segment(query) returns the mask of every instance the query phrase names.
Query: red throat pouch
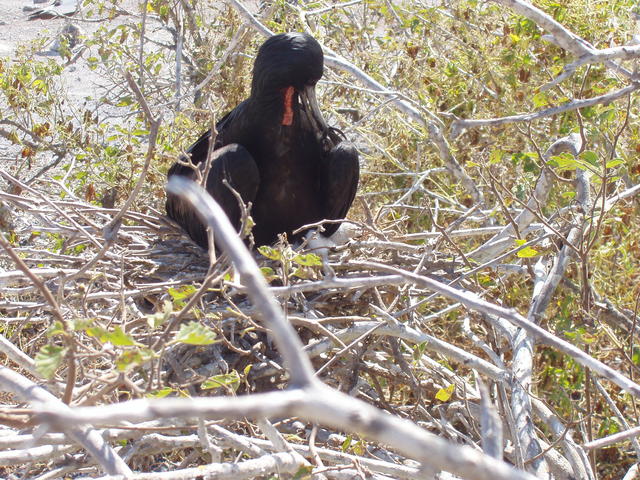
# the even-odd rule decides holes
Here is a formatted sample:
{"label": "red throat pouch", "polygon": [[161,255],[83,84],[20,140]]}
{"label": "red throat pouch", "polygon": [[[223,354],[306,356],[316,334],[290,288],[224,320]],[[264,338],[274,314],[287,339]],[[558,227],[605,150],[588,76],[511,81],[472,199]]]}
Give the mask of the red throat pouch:
{"label": "red throat pouch", "polygon": [[293,109],[293,98],[295,90],[293,86],[288,86],[283,92],[284,99],[283,102],[284,111],[281,124],[285,126],[291,126],[293,122],[293,118],[294,114]]}

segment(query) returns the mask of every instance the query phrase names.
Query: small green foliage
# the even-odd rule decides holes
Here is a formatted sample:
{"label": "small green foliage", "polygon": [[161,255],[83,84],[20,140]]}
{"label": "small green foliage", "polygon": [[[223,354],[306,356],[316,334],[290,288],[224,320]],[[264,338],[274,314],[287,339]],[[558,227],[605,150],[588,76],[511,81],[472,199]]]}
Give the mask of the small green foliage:
{"label": "small green foliage", "polygon": [[66,347],[51,345],[45,345],[40,349],[35,358],[35,365],[38,372],[48,379],[53,378],[55,372],[65,358],[67,351]]}
{"label": "small green foliage", "polygon": [[277,261],[282,259],[282,253],[278,250],[272,247],[264,245],[259,247],[258,250],[263,256],[271,260]]}
{"label": "small green foliage", "polygon": [[152,392],[147,393],[145,396],[148,398],[164,398],[170,395],[174,394],[178,392],[179,391],[169,386],[156,390]]}
{"label": "small green foliage", "polygon": [[267,282],[270,282],[275,279],[279,278],[274,269],[270,267],[266,266],[262,267],[260,267],[260,269]]}
{"label": "small green foliage", "polygon": [[[516,255],[520,258],[532,258],[538,255],[538,251],[528,246],[517,251]],[[521,246],[525,244],[526,244],[527,241],[522,239],[516,239],[515,242],[517,246]]]}
{"label": "small green foliage", "polygon": [[301,266],[311,267],[316,266],[322,266],[322,261],[319,256],[312,253],[307,254],[299,254],[293,257],[292,261],[297,264]]}
{"label": "small green foliage", "polygon": [[241,380],[240,376],[237,371],[233,370],[230,373],[217,375],[210,377],[201,384],[201,389],[213,389],[223,387],[229,388],[234,392],[238,389]]}
{"label": "small green foliage", "polygon": [[116,366],[119,371],[124,372],[131,370],[133,368],[144,364],[157,356],[152,350],[145,348],[141,348],[139,349],[128,349],[121,352],[116,361]]}
{"label": "small green foliage", "polygon": [[347,435],[341,446],[341,449],[343,453],[346,453],[350,447],[352,443],[353,439],[352,435]]}
{"label": "small green foliage", "polygon": [[48,329],[47,332],[47,336],[50,338],[56,335],[61,335],[65,334],[65,330],[63,325],[61,321],[57,320],[55,320]]}
{"label": "small green foliage", "polygon": [[170,317],[173,312],[173,304],[171,301],[165,300],[163,304],[163,308],[162,311],[151,314],[146,315],[147,323],[153,330],[164,324]]}
{"label": "small green foliage", "polygon": [[450,384],[450,385],[444,388],[439,389],[435,396],[436,399],[442,402],[448,402],[452,396],[454,392],[455,388],[455,384]]}
{"label": "small green foliage", "polygon": [[573,330],[564,332],[565,336],[572,340],[574,344],[579,345],[588,345],[594,343],[597,339],[594,335],[590,333],[583,327],[578,327]]}
{"label": "small green foliage", "polygon": [[186,304],[185,300],[192,296],[197,290],[196,286],[190,285],[182,285],[175,288],[169,288],[168,292],[174,302],[174,305],[180,308]]}
{"label": "small green foliage", "polygon": [[208,345],[214,343],[216,340],[216,336],[215,332],[196,321],[193,321],[186,324],[182,324],[171,343],[180,343],[194,345]]}
{"label": "small green foliage", "polygon": [[301,466],[298,470],[293,476],[293,480],[306,480],[312,478],[312,475],[314,468],[311,464],[306,466]]}
{"label": "small green foliage", "polygon": [[116,326],[112,331],[96,326],[87,328],[86,331],[87,335],[97,338],[100,342],[104,343],[108,342],[116,346],[122,347],[129,346],[142,346],[137,341],[136,343],[132,337],[124,332],[120,326]]}

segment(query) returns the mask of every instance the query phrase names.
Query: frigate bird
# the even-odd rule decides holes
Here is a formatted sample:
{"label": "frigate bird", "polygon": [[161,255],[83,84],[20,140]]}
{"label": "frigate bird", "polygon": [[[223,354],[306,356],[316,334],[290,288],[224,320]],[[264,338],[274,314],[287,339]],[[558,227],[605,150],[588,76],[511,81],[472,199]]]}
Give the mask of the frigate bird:
{"label": "frigate bird", "polygon": [[[359,178],[358,152],[340,130],[327,125],[318,107],[315,88],[323,73],[323,52],[318,42],[307,33],[289,33],[271,36],[260,48],[254,63],[250,96],[217,122],[215,139],[211,130],[204,133],[186,152],[189,158],[184,158],[169,169],[168,176],[179,175],[195,179],[198,175],[188,162],[205,173],[210,141],[214,141],[212,157],[205,188],[221,206],[234,226],[240,229],[241,211],[237,197],[231,190],[235,190],[245,203],[251,203],[251,216],[254,222],[252,233],[256,245],[272,244],[281,233],[285,233],[290,241],[298,241],[304,233],[293,234],[299,227],[326,219],[343,220],[354,200]],[[204,248],[208,248],[206,229],[188,202],[172,194],[167,194],[166,208],[168,216],[181,225],[194,241]],[[330,236],[339,228],[339,221],[324,224],[323,236]]]}

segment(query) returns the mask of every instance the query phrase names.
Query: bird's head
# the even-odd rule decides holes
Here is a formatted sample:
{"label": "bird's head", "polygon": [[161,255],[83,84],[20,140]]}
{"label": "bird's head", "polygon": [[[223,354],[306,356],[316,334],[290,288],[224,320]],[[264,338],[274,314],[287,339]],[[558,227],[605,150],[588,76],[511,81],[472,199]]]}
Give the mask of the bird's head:
{"label": "bird's head", "polygon": [[274,35],[265,41],[259,50],[253,67],[252,94],[257,94],[270,91],[283,89],[292,86],[299,91],[310,85],[315,85],[322,76],[323,72],[323,53],[320,45],[313,37],[305,33],[292,33]]}
{"label": "bird's head", "polygon": [[290,33],[275,35],[266,40],[259,50],[254,64],[251,95],[255,98],[266,97],[281,95],[283,107],[282,125],[291,125],[293,121],[292,103],[295,93],[299,97],[313,126],[321,132],[326,132],[327,126],[319,110],[315,94],[315,87],[323,73],[323,54],[321,46],[310,34],[294,32]]}

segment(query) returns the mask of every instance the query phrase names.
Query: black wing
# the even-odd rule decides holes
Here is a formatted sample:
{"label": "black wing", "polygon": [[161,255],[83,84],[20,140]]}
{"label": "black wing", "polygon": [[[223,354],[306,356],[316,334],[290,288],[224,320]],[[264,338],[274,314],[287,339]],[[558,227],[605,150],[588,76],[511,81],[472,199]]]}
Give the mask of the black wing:
{"label": "black wing", "polygon": [[[354,200],[359,180],[359,169],[358,152],[350,142],[341,142],[331,150],[323,163],[323,171],[320,180],[320,192],[324,196],[325,214],[326,219],[344,219]],[[338,222],[325,225],[324,236],[330,236],[340,227]]]}
{"label": "black wing", "polygon": [[[214,151],[211,168],[207,178],[206,187],[207,192],[218,202],[236,230],[240,229],[241,215],[239,201],[229,188],[233,188],[240,196],[244,203],[253,202],[259,185],[259,173],[254,160],[248,151],[239,144],[231,144]],[[208,249],[208,242],[206,229],[190,203],[180,197],[168,193],[166,204],[167,215],[178,223],[199,246]],[[193,169],[187,167],[189,175],[178,174],[195,180],[197,175]],[[205,170],[205,163],[201,163],[197,166],[201,173]]]}

